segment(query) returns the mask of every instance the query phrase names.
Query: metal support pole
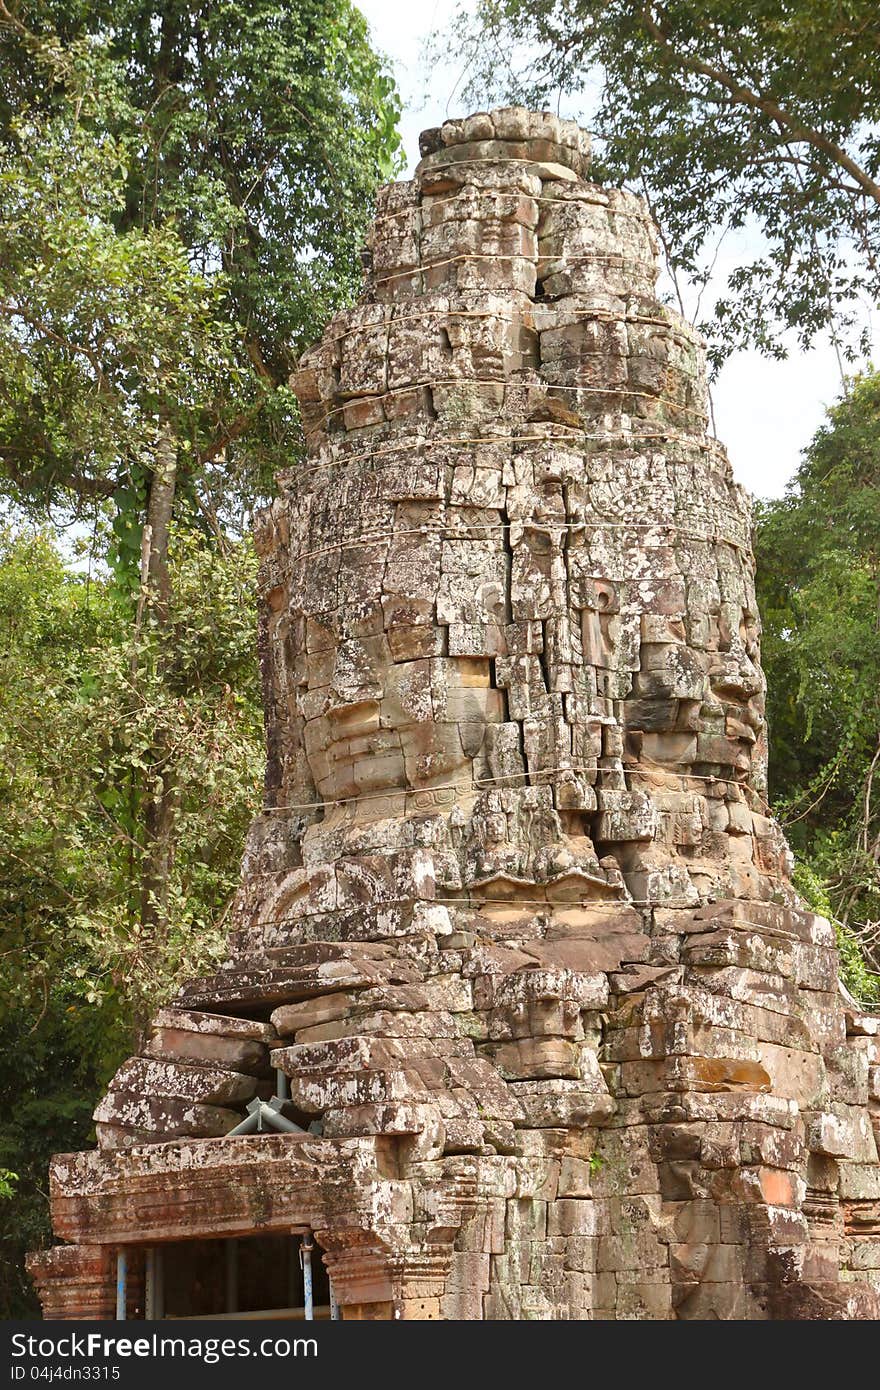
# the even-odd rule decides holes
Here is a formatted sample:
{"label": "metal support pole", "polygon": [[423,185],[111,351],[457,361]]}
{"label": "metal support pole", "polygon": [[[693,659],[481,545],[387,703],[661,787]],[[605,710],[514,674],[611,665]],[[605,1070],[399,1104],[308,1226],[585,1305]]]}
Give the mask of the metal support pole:
{"label": "metal support pole", "polygon": [[261,1103],[261,1113],[264,1123],[271,1129],[282,1132],[306,1134],[302,1127],[287,1119],[280,1111],[285,1101],[275,1096],[270,1101]]}
{"label": "metal support pole", "polygon": [[314,1248],[314,1243],[310,1232],[302,1238],[300,1249],[300,1256],[303,1272],[304,1302],[304,1320],[314,1320],[313,1284],[312,1279],[312,1252]]}
{"label": "metal support pole", "polygon": [[127,1252],[124,1247],[117,1251],[116,1307],[116,1320],[126,1320],[127,1308]]}
{"label": "metal support pole", "polygon": [[331,1320],[340,1320],[340,1315],[339,1304],[336,1296],[332,1279],[329,1279],[330,1314]]}
{"label": "metal support pole", "polygon": [[145,1253],[145,1320],[150,1321],[156,1320],[156,1247],[148,1247]]}
{"label": "metal support pole", "polygon": [[229,1313],[238,1312],[238,1244],[235,1238],[225,1240],[226,1303],[225,1311]]}
{"label": "metal support pole", "polygon": [[260,1121],[260,1110],[262,1102],[258,1100],[249,1103],[248,1107],[249,1113],[241,1122],[228,1132],[227,1137],[232,1137],[257,1132]]}
{"label": "metal support pole", "polygon": [[284,1100],[289,1098],[289,1088],[287,1074],[281,1069],[276,1067],[276,1098]]}
{"label": "metal support pole", "polygon": [[305,1134],[305,1130],[279,1113],[284,1103],[284,1098],[273,1097],[269,1102],[257,1098],[248,1103],[247,1108],[249,1113],[240,1123],[227,1133],[227,1137],[234,1137],[257,1132],[261,1133],[270,1130],[278,1132]]}

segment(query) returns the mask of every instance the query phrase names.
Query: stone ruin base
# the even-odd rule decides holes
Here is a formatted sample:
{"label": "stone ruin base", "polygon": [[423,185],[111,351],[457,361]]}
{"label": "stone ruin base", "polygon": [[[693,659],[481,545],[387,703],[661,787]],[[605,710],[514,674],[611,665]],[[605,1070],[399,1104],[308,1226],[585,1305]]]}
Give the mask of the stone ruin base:
{"label": "stone ruin base", "polygon": [[[55,1233],[70,1244],[30,1257],[46,1317],[111,1317],[115,1306],[115,1251],[129,1250],[131,1312],[142,1310],[142,1254],[147,1248],[184,1241],[314,1231],[344,1317],[447,1319],[871,1318],[880,1315],[880,1168],[875,1157],[880,1115],[880,1020],[846,1009],[837,992],[831,930],[821,917],[768,904],[731,902],[693,911],[655,910],[650,934],[634,930],[633,909],[603,910],[604,951],[617,934],[624,956],[612,970],[580,970],[569,923],[564,964],[552,940],[513,943],[491,908],[474,925],[504,938],[492,945],[440,938],[418,958],[369,947],[311,945],[255,964],[247,980],[231,970],[185,988],[180,1005],[160,1011],[144,1055],[123,1067],[99,1114],[121,1116],[133,1076],[164,1088],[139,1115],[145,1127],[129,1146],[58,1157],[51,1172]],[[324,1133],[194,1138],[212,1106],[240,1121],[248,1100],[270,1088],[273,1065],[290,1078],[289,1113],[320,1122]],[[598,947],[581,922],[581,962],[596,961]],[[601,1037],[593,1072],[583,1066],[584,1038]],[[565,1054],[581,1065],[579,1077],[556,1076]],[[190,1009],[220,997],[229,1014]],[[231,1009],[271,1012],[272,1022],[243,1018]],[[160,1143],[160,1125],[177,1127],[180,1137]]]}

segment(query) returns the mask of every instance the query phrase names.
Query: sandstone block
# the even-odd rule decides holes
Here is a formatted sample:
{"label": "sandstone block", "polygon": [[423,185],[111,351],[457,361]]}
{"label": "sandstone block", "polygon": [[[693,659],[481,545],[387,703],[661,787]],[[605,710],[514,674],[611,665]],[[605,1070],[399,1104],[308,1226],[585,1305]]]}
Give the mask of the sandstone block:
{"label": "sandstone block", "polygon": [[253,1040],[173,1028],[157,1028],[153,1033],[145,1049],[148,1057],[161,1061],[190,1063],[201,1066],[214,1066],[234,1071],[259,1075],[267,1073],[269,1062],[268,1046]]}
{"label": "sandstone block", "polygon": [[134,1058],[124,1064],[116,1073],[111,1083],[111,1090],[167,1097],[179,1097],[188,1101],[203,1103],[242,1103],[255,1096],[257,1085],[254,1077],[216,1067],[198,1066],[187,1063],[157,1061],[143,1058]]}

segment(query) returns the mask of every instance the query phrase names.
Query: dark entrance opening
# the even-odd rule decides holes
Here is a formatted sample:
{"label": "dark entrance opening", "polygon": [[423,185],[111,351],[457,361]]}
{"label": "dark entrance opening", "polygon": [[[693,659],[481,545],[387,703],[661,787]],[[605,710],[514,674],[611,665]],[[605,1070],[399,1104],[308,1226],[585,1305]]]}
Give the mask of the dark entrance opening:
{"label": "dark entrance opening", "polygon": [[145,1250],[145,1310],[147,1319],[238,1318],[305,1319],[311,1314],[315,1319],[332,1317],[330,1284],[320,1248],[310,1234],[277,1234],[229,1239],[199,1239],[164,1244]]}

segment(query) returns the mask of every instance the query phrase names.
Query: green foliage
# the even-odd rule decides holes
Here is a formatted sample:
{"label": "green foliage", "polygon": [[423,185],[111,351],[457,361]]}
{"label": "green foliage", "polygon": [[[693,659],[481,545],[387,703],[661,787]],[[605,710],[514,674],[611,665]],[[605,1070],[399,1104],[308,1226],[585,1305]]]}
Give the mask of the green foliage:
{"label": "green foliage", "polygon": [[0,459],[17,501],[71,502],[81,510],[99,499],[113,497],[120,514],[139,516],[145,503],[144,479],[156,450],[160,419],[171,423],[185,459],[197,460],[227,419],[257,407],[262,390],[245,356],[238,329],[225,318],[222,278],[208,279],[193,270],[187,250],[170,225],[118,232],[113,222],[124,205],[128,163],[136,156],[131,146],[108,135],[96,136],[68,104],[50,117],[23,116],[0,153]]}
{"label": "green foliage", "polygon": [[377,183],[396,169],[398,104],[392,83],[368,44],[365,19],[347,0],[164,0],[113,0],[111,32],[106,2],[80,4],[82,27],[102,38],[110,32],[110,53],[126,64],[128,88],[139,113],[148,158],[129,172],[127,218],[140,226],[172,220],[201,266],[223,265],[230,301],[254,351],[277,384],[287,378],[294,359],[344,297],[358,290],[358,252]]}
{"label": "green foliage", "polygon": [[771,739],[771,793],[800,864],[798,887],[819,910],[829,911],[842,921],[842,957],[849,965],[850,987],[863,998],[880,998],[878,938],[880,923],[880,642],[880,374],[858,378],[811,442],[784,499],[759,505],[757,516],[758,595],[764,624],[763,652],[769,687],[768,705]]}
{"label": "green foliage", "polygon": [[[45,1166],[53,1148],[69,1149],[88,1140],[92,1107],[100,1087],[133,1043],[136,1031],[179,979],[216,962],[224,946],[223,915],[236,886],[244,833],[259,799],[263,757],[252,595],[256,559],[245,542],[222,554],[192,532],[178,531],[172,541],[173,604],[167,625],[149,621],[138,641],[137,677],[132,676],[133,636],[129,612],[114,598],[109,582],[69,572],[47,534],[0,534],[0,835],[5,850],[0,885],[0,1030],[6,1062],[1,1064],[0,1162],[22,1175],[20,1188],[5,1217],[19,1246],[45,1238]],[[166,910],[156,924],[144,921],[139,897],[148,846],[142,809],[157,775],[152,751],[161,743],[175,772],[174,853],[168,868]]]}
{"label": "green foliage", "polygon": [[[114,1021],[100,1009],[89,1010],[88,1022],[74,1003],[69,1013],[61,992],[49,998],[45,1014],[37,1020],[5,1013],[0,1021],[0,1096],[4,1101],[0,1122],[0,1164],[13,1164],[16,1176],[10,1200],[0,1200],[0,1313],[4,1318],[39,1316],[35,1296],[24,1268],[24,1254],[48,1242],[48,1161],[52,1154],[88,1147],[95,1137],[90,1112],[108,1071],[102,1057],[110,1041],[101,1037],[105,1022],[111,1030]],[[119,1055],[121,1039],[115,1038]]]}
{"label": "green foliage", "polygon": [[794,885],[800,895],[808,905],[821,915],[828,917],[833,916],[833,909],[825,882],[804,859],[795,859],[792,875]]}
{"label": "green foliage", "polygon": [[862,294],[875,303],[880,289],[880,12],[874,0],[664,0],[478,0],[475,22],[465,12],[459,24],[473,73],[469,97],[507,98],[556,108],[558,93],[579,93],[588,78],[601,85],[592,125],[598,137],[597,179],[628,184],[648,195],[673,263],[700,282],[723,231],[756,225],[764,234],[765,250],[757,259],[736,269],[708,327],[716,362],[735,347],[750,344],[773,356],[783,355],[778,331],[794,327],[805,346],[823,329],[840,330]]}
{"label": "green foliage", "polygon": [[96,498],[113,497],[135,541],[147,496],[136,475],[150,472],[158,433],[167,425],[177,442],[179,480],[208,521],[244,524],[242,512],[270,489],[273,470],[295,458],[300,446],[298,412],[286,380],[296,356],[359,285],[359,251],[377,184],[399,166],[398,98],[367,40],[366,21],[346,0],[170,0],[158,6],[139,0],[26,0],[13,12],[0,0],[0,84],[11,95],[0,106],[0,461],[21,502],[61,502],[83,511]]}
{"label": "green foliage", "polygon": [[366,20],[348,0],[112,0],[48,0],[26,7],[55,25],[67,45],[87,37],[107,46],[109,57],[124,65],[126,94],[134,110],[145,157],[129,170],[125,223],[142,226],[173,220],[188,247],[208,271],[222,262],[236,309],[251,309],[251,322],[238,315],[269,355],[282,354],[303,347],[344,293],[357,289],[357,247],[369,216],[375,185],[399,167],[398,98],[367,38]]}
{"label": "green foliage", "polygon": [[[35,533],[0,540],[0,621],[5,643],[0,665],[0,831],[11,863],[0,885],[0,911],[4,934],[4,1005],[19,1015],[37,1016],[50,989],[59,986],[81,1006],[121,1000],[127,1026],[144,1014],[177,974],[196,971],[206,952],[219,950],[223,938],[215,923],[235,886],[243,833],[258,797],[262,757],[262,718],[256,683],[252,589],[255,561],[245,542],[223,556],[192,532],[180,531],[172,545],[173,605],[168,625],[149,624],[138,641],[137,678],[132,675],[133,638],[128,613],[109,596],[107,584],[68,573],[47,537]],[[146,846],[141,811],[158,775],[152,752],[160,743],[168,749],[176,771],[175,850],[167,887],[170,902],[168,935],[159,940],[144,930],[136,898]]]}
{"label": "green foliage", "polygon": [[840,963],[840,972],[843,982],[857,1001],[875,1011],[880,1005],[880,973],[871,968],[860,940],[860,932],[847,928],[836,921],[835,926],[836,939]]}

